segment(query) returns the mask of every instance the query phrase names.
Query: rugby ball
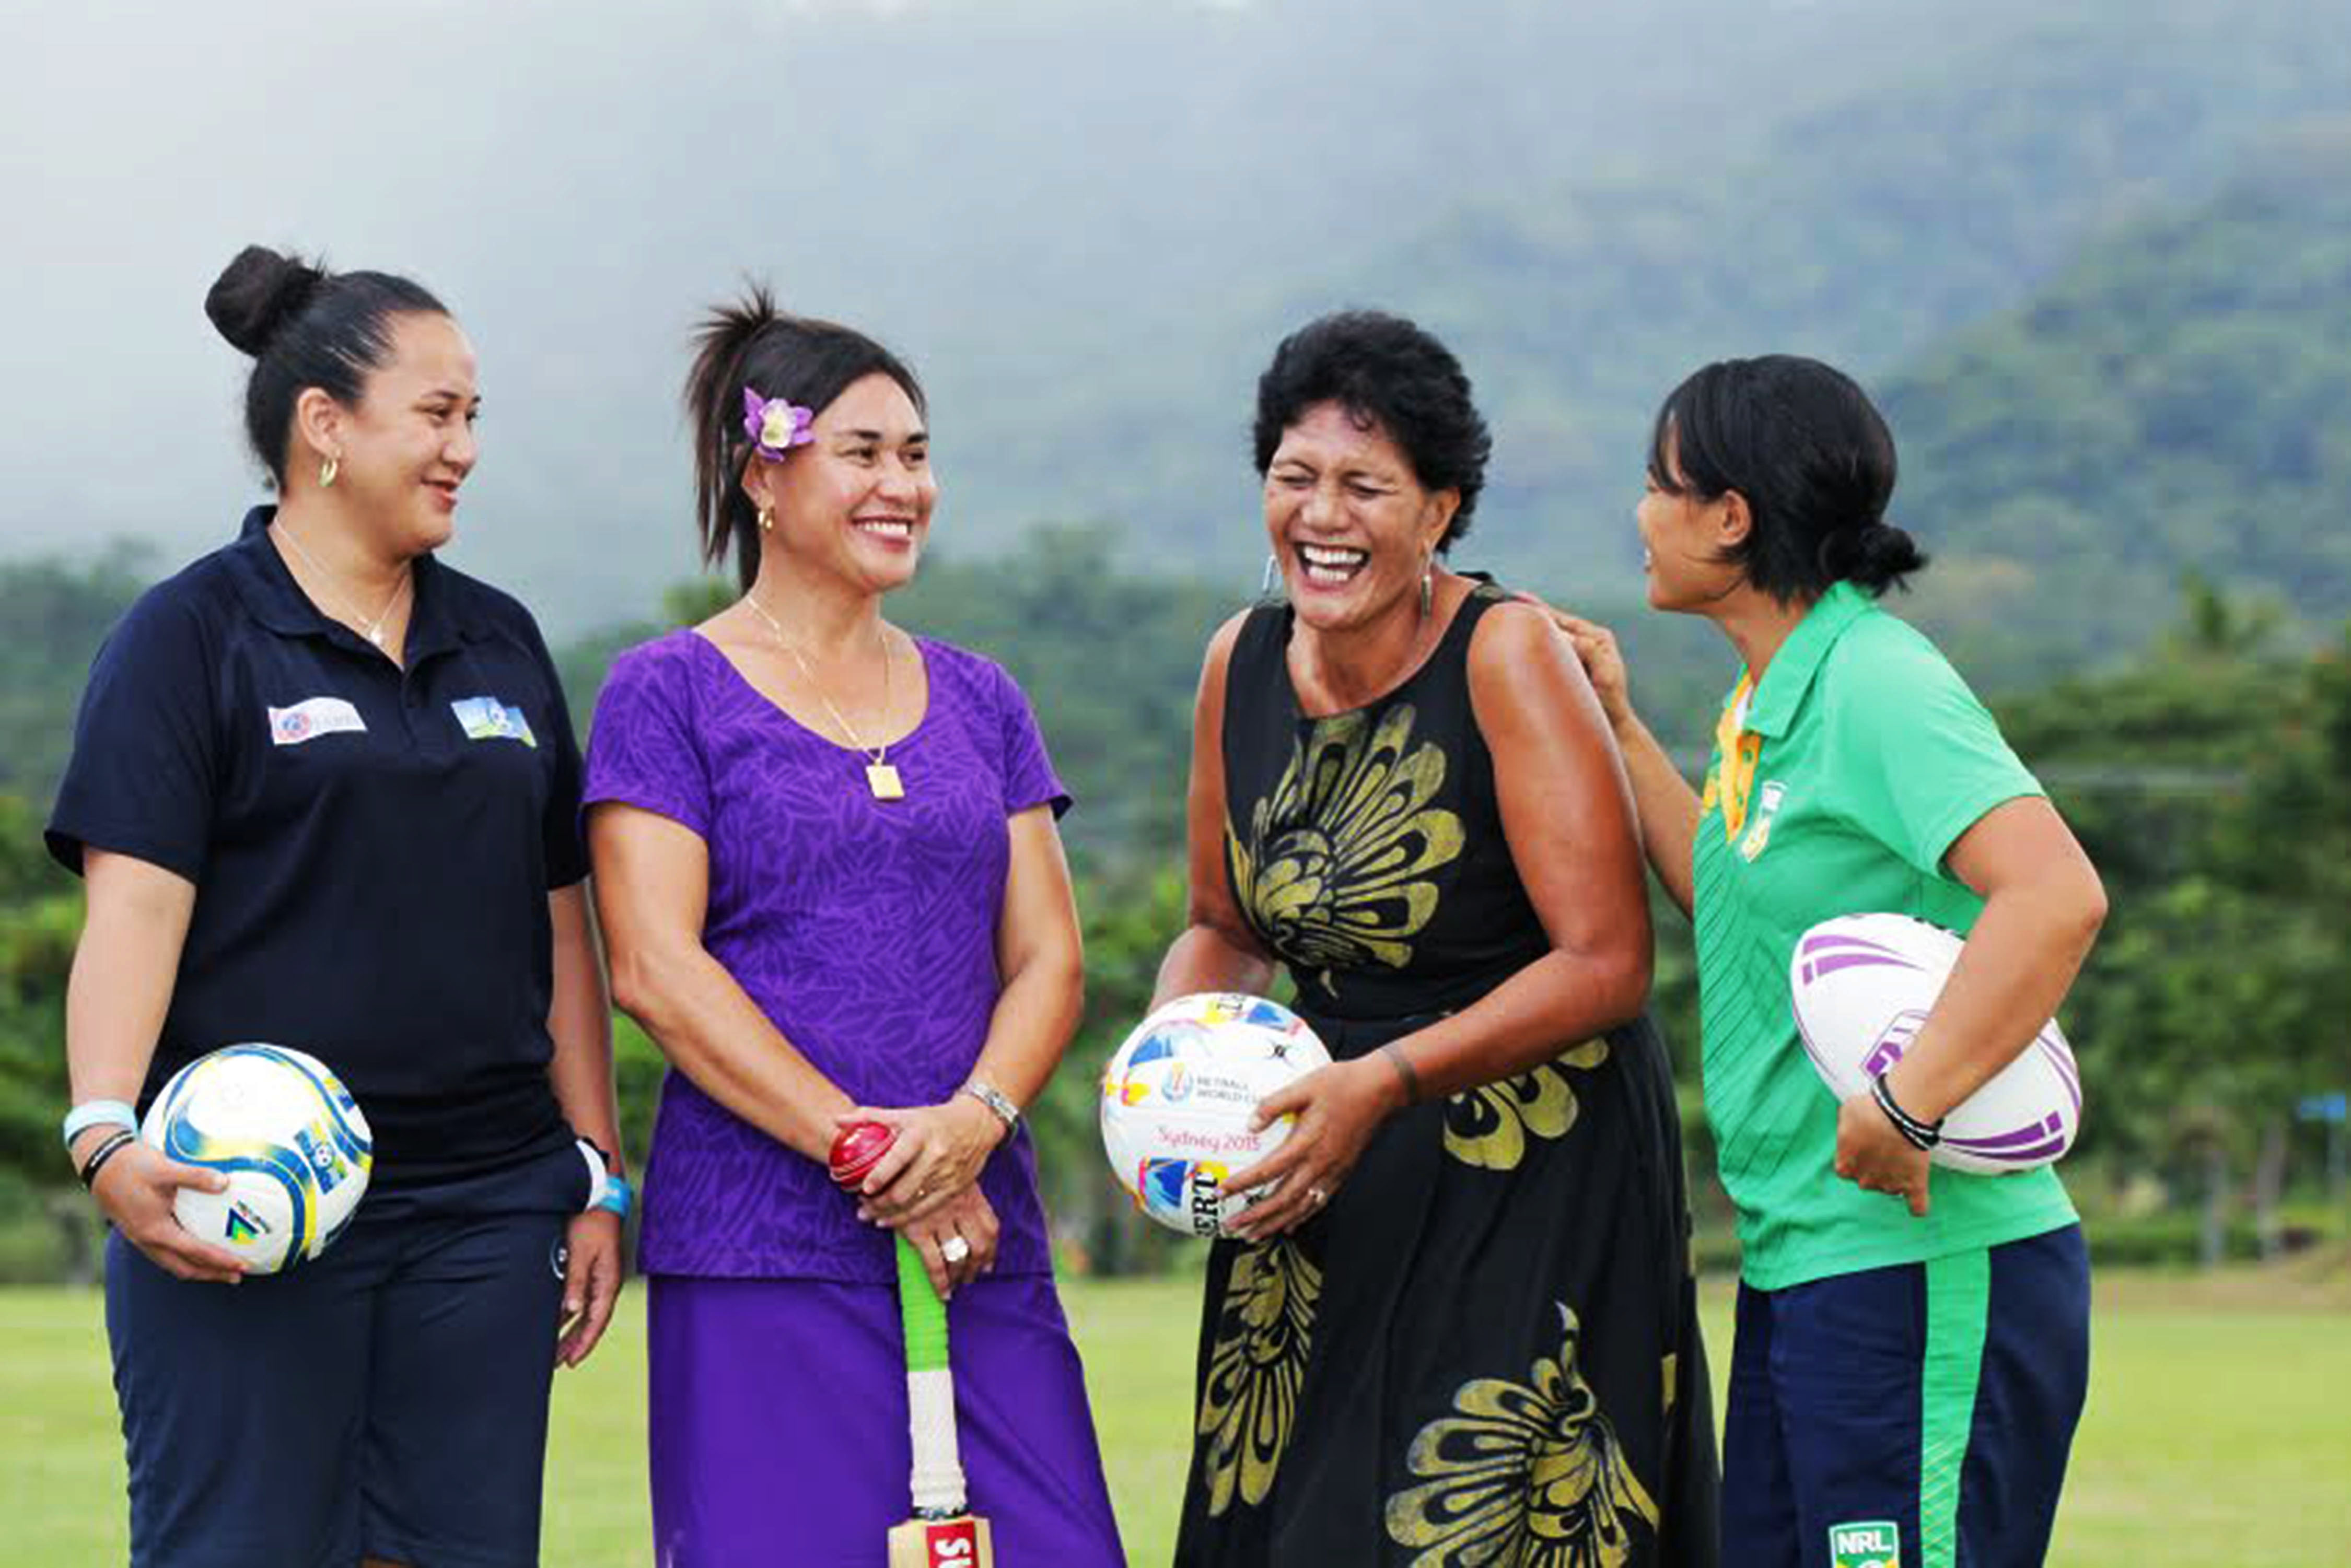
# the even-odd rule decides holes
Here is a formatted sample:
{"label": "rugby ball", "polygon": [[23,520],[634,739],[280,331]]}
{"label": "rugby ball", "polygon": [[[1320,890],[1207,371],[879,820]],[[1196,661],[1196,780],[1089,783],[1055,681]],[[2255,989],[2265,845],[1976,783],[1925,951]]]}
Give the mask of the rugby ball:
{"label": "rugby ball", "polygon": [[327,1065],[303,1051],[275,1045],[246,1042],[215,1050],[179,1069],[154,1099],[141,1130],[141,1140],[176,1162],[225,1172],[229,1186],[219,1193],[182,1186],[174,1200],[175,1216],[188,1232],[241,1257],[254,1273],[275,1273],[317,1257],[350,1223],[368,1186],[371,1166],[371,1130],[354,1098]]}
{"label": "rugby ball", "polygon": [[[1825,1086],[1841,1100],[1868,1090],[1871,1081],[1901,1060],[1938,998],[1962,949],[1962,939],[1945,929],[1905,915],[1880,913],[1836,917],[1810,928],[1796,944],[1790,977],[1794,1018],[1804,1049]],[[2053,1162],[2070,1147],[2082,1124],[2083,1095],[2079,1071],[2069,1044],[2053,1018],[2017,1058],[1948,1115],[1933,1160],[1952,1169],[1995,1174],[2029,1169]]]}
{"label": "rugby ball", "polygon": [[1290,1009],[1266,998],[1238,994],[1200,994],[1174,999],[1154,1011],[1130,1032],[1103,1071],[1099,1116],[1105,1152],[1116,1178],[1143,1213],[1163,1226],[1196,1238],[1220,1237],[1253,1195],[1219,1195],[1217,1186],[1229,1175],[1271,1154],[1289,1134],[1289,1117],[1252,1131],[1250,1124],[1259,1101],[1332,1061],[1311,1028]]}

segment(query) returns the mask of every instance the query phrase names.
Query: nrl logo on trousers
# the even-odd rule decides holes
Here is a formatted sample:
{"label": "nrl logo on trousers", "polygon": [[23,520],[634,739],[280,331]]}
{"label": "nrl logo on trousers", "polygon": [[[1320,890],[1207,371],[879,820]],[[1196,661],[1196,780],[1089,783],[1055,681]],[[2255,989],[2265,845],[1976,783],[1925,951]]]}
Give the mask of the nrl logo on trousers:
{"label": "nrl logo on trousers", "polygon": [[1900,1568],[1897,1524],[1892,1521],[1869,1521],[1835,1525],[1830,1529],[1831,1568]]}

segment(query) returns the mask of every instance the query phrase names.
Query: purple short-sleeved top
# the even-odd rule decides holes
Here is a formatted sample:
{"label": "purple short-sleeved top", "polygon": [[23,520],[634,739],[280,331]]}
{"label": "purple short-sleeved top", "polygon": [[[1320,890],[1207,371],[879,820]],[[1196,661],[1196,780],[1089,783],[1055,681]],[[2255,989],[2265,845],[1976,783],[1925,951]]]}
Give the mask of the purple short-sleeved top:
{"label": "purple short-sleeved top", "polygon": [[[945,1102],[967,1079],[981,1051],[999,990],[995,946],[1009,860],[1008,816],[1040,804],[1068,805],[1022,692],[996,663],[946,643],[916,638],[929,682],[928,707],[914,732],[888,749],[905,783],[905,799],[881,802],[867,789],[864,758],[799,725],[748,684],[720,650],[695,632],[682,630],[629,651],[616,664],[597,704],[587,762],[584,800],[629,803],[674,820],[705,840],[710,869],[703,944],[810,1063],[862,1104],[908,1105]],[[665,1079],[646,1176],[639,1266],[647,1273],[888,1282],[895,1277],[889,1233],[860,1223],[823,1166],[738,1119],[674,1070]],[[1049,1272],[1050,1256],[1026,1128],[992,1155],[980,1182],[1000,1221],[998,1273]]]}

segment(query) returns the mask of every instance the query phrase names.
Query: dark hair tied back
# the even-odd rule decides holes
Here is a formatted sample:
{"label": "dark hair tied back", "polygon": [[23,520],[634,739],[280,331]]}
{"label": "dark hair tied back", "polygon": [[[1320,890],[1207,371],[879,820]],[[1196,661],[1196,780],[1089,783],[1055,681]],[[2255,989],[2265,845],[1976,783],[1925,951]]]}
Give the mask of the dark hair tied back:
{"label": "dark hair tied back", "polygon": [[1848,580],[1876,596],[1889,588],[1902,586],[1904,578],[1923,569],[1927,559],[1906,529],[1881,522],[1867,522],[1855,528],[1834,530],[1823,538],[1819,548],[1820,567],[1827,581]]}
{"label": "dark hair tied back", "polygon": [[768,287],[753,284],[739,299],[710,309],[695,336],[695,353],[683,397],[693,434],[698,529],[705,563],[716,564],[734,549],[740,581],[747,591],[758,575],[761,542],[756,510],[742,487],[743,471],[754,445],[744,427],[744,390],[748,386],[768,401],[781,398],[820,414],[853,383],[873,373],[888,376],[926,416],[925,396],[911,367],[871,338],[842,325],[779,312]]}
{"label": "dark hair tied back", "polygon": [[1842,580],[1876,596],[1924,568],[1928,559],[1906,531],[1883,521],[1898,474],[1893,436],[1866,394],[1848,375],[1813,359],[1777,355],[1711,363],[1692,374],[1664,401],[1653,427],[1647,470],[1659,489],[1711,501],[1736,490],[1748,504],[1750,534],[1727,555],[1752,585],[1783,602],[1813,600]]}
{"label": "dark hair tied back", "polygon": [[207,317],[226,340],[248,356],[258,360],[287,317],[298,313],[327,276],[321,268],[258,246],[248,246],[239,252],[208,290],[204,305]]}
{"label": "dark hair tied back", "polygon": [[369,270],[334,275],[323,266],[250,245],[239,252],[212,285],[204,302],[206,315],[225,340],[256,361],[246,387],[246,426],[251,447],[282,489],[295,402],[306,389],[316,386],[343,404],[355,406],[362,396],[368,373],[380,367],[390,352],[392,318],[412,313],[447,315],[446,308],[424,287],[404,277]]}

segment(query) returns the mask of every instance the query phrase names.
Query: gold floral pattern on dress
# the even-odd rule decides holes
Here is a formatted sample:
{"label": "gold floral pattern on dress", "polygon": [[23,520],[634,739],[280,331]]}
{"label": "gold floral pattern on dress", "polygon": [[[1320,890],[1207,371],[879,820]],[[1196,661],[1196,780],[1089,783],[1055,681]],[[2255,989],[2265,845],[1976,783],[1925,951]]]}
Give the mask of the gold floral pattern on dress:
{"label": "gold floral pattern on dress", "polygon": [[1227,1512],[1236,1495],[1252,1507],[1265,1500],[1294,1428],[1322,1281],[1321,1270],[1286,1238],[1244,1249],[1236,1257],[1219,1305],[1217,1332],[1198,1415],[1197,1434],[1206,1440],[1201,1460],[1209,1490],[1209,1514]]}
{"label": "gold floral pattern on dress", "polygon": [[1237,901],[1275,952],[1298,968],[1322,971],[1379,965],[1403,969],[1412,959],[1412,942],[1435,915],[1440,897],[1431,874],[1458,858],[1466,839],[1459,817],[1432,803],[1446,781],[1446,753],[1434,742],[1412,743],[1416,714],[1412,704],[1395,704],[1379,715],[1346,714],[1318,721],[1296,748],[1278,783],[1253,810],[1246,840],[1228,826],[1228,848]]}
{"label": "gold floral pattern on dress", "polygon": [[1620,1568],[1631,1559],[1636,1524],[1656,1531],[1659,1510],[1633,1470],[1614,1428],[1576,1364],[1580,1328],[1573,1311],[1561,1304],[1564,1340],[1557,1359],[1535,1361],[1530,1384],[1482,1378],[1465,1384],[1455,1396],[1454,1413],[1428,1423],[1415,1437],[1406,1462],[1421,1483],[1390,1497],[1384,1513],[1388,1534],[1398,1545],[1418,1549],[1411,1568]]}
{"label": "gold floral pattern on dress", "polygon": [[1515,1077],[1482,1085],[1452,1096],[1447,1104],[1445,1141],[1447,1152],[1466,1165],[1499,1171],[1512,1170],[1523,1160],[1530,1137],[1554,1139],[1564,1136],[1578,1117],[1579,1105],[1567,1069],[1592,1071],[1608,1061],[1611,1047],[1604,1038],[1578,1044],[1552,1060]]}

